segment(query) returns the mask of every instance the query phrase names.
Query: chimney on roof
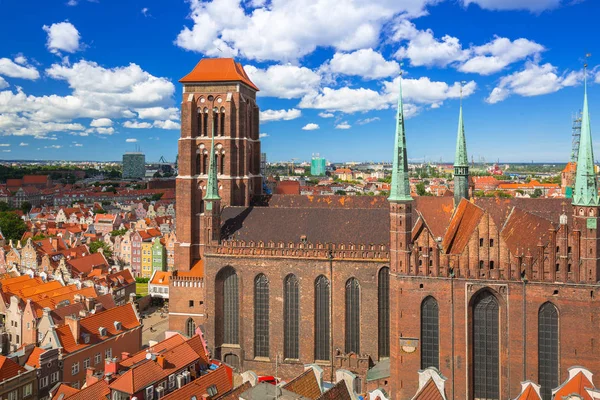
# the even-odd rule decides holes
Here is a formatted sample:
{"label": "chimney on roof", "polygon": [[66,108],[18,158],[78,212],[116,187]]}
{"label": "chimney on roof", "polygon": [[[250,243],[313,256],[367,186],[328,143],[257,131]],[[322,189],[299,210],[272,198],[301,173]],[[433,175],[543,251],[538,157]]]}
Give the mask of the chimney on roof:
{"label": "chimney on roof", "polygon": [[123,361],[127,359],[131,356],[129,352],[122,352],[121,355],[121,361]]}
{"label": "chimney on roof", "polygon": [[[93,311],[94,309],[94,313],[98,313],[102,311],[103,309],[103,308],[102,304],[98,303],[97,302],[94,306]],[[95,302],[95,299],[94,300]]]}
{"label": "chimney on roof", "polygon": [[117,373],[118,365],[116,361],[116,358],[106,358],[105,361],[105,369],[104,367],[105,374],[112,373],[110,374],[116,375]]}
{"label": "chimney on roof", "polygon": [[80,331],[80,321],[78,316],[74,315],[69,315],[65,317],[65,322],[70,328],[74,338],[76,344],[79,344],[81,332]]}
{"label": "chimney on roof", "polygon": [[86,297],[85,300],[85,307],[87,311],[91,311],[95,309],[96,301],[96,299],[92,297]]}
{"label": "chimney on roof", "polygon": [[156,361],[159,366],[163,369],[165,368],[165,359],[164,355],[159,355],[156,357]]}
{"label": "chimney on roof", "polygon": [[205,393],[203,394],[202,395],[202,399],[210,399],[211,397],[209,394]]}
{"label": "chimney on roof", "polygon": [[91,367],[87,367],[86,372],[86,385],[89,386],[99,381],[100,377],[95,374],[95,368]]}

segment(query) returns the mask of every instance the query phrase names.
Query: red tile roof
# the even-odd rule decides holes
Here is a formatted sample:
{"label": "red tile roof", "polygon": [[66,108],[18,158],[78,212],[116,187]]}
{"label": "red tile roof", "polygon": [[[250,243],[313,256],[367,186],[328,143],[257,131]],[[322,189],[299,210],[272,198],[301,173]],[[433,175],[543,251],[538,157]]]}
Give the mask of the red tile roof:
{"label": "red tile roof", "polygon": [[[569,377],[567,381],[561,385],[553,395],[553,399],[562,399],[568,396],[573,394],[577,394],[581,396],[582,400],[593,400],[589,393],[588,393],[586,389],[593,389],[594,385],[593,384],[583,371],[575,372],[575,375]],[[570,371],[570,376],[572,372]]]}
{"label": "red tile roof", "polygon": [[65,400],[67,398],[71,400],[85,400],[106,399],[110,392],[109,384],[103,379],[102,379],[71,395],[65,396]]}
{"label": "red tile roof", "polygon": [[451,221],[442,243],[445,253],[450,254],[459,254],[463,251],[475,229],[476,229],[480,220],[484,214],[483,210],[464,199],[462,199]]}
{"label": "red tile roof", "polygon": [[[156,382],[160,381],[172,374],[195,362],[201,361],[206,367],[209,363],[203,349],[200,337],[196,335],[180,345],[157,355],[155,360],[146,360],[135,366],[120,376],[110,384],[111,389],[117,390],[129,394],[133,394]],[[163,366],[159,364],[161,356],[164,360]]]}
{"label": "red tile roof", "polygon": [[4,356],[0,356],[0,381],[2,381],[14,377],[20,373],[26,372],[26,369],[22,367],[18,364]]}
{"label": "red tile roof", "polygon": [[66,264],[70,265],[74,273],[82,274],[86,275],[90,273],[94,268],[108,268],[108,263],[105,257],[100,253],[92,253],[92,254],[82,257],[69,260]]}
{"label": "red tile roof", "polygon": [[430,378],[426,384],[422,388],[415,396],[412,400],[444,400],[444,396],[440,393],[438,388],[434,381]]}
{"label": "red tile roof", "polygon": [[315,400],[321,396],[321,389],[313,369],[309,368],[303,373],[298,376],[286,384],[283,388],[297,394],[307,398]]}
{"label": "red tile roof", "polygon": [[[83,318],[79,321],[81,334],[90,334],[89,344],[84,343],[83,338],[78,338],[80,343],[76,343],[73,333],[68,325],[64,325],[57,328],[56,332],[59,338],[59,341],[64,353],[71,353],[91,345],[99,343],[109,338],[135,328],[141,325],[137,317],[133,304],[129,303]],[[100,326],[106,329],[106,335],[102,337],[99,331]],[[115,320],[121,322],[121,329],[117,330],[114,324]]]}
{"label": "red tile roof", "polygon": [[257,91],[259,90],[250,79],[240,63],[235,62],[233,58],[204,58],[195,66],[193,70],[179,81],[182,83],[205,82],[241,82],[253,89]]}
{"label": "red tile roof", "polygon": [[170,277],[171,277],[171,272],[169,271],[156,271],[152,279],[149,283],[151,284],[158,285],[164,285],[168,286]]}
{"label": "red tile roof", "polygon": [[540,396],[536,390],[531,382],[527,382],[529,383],[522,383],[523,387],[521,394],[514,400],[542,400]]}
{"label": "red tile roof", "polygon": [[180,334],[176,334],[160,342],[155,345],[132,355],[118,364],[125,368],[129,368],[134,365],[144,360],[148,352],[155,353],[161,353],[171,349],[180,345],[188,340],[184,336]]}
{"label": "red tile roof", "polygon": [[210,386],[215,385],[217,390],[215,397],[228,392],[233,388],[231,372],[224,366],[220,366],[219,368],[202,376],[179,389],[163,397],[163,400],[189,400],[192,396],[196,396],[196,398],[201,399],[204,394],[208,394],[207,390]]}
{"label": "red tile roof", "polygon": [[[71,387],[72,386],[66,385],[68,384],[61,383],[58,388],[56,392],[51,399],[55,400],[62,399],[60,400],[66,399],[70,396],[71,396],[79,392],[79,390]],[[63,395],[62,397],[60,396]]]}
{"label": "red tile roof", "polygon": [[37,347],[34,347],[26,362],[26,365],[28,365],[34,368],[36,368],[40,367],[40,355],[44,353],[46,350],[36,346]]}

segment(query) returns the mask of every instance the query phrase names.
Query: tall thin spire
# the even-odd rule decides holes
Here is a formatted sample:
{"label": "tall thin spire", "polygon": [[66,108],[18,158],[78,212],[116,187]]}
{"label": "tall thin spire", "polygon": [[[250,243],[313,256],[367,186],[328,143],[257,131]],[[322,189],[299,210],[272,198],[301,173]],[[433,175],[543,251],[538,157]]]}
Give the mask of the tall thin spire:
{"label": "tall thin spire", "polygon": [[404,125],[402,94],[402,70],[399,77],[399,94],[397,110],[397,122],[395,136],[393,166],[390,193],[388,200],[394,202],[407,201],[411,201],[408,168],[408,163],[406,145],[406,139]]}
{"label": "tall thin spire", "polygon": [[210,153],[210,160],[206,193],[203,199],[208,201],[221,200],[218,192],[217,169],[215,154],[214,135],[215,137],[214,126],[214,122],[212,125],[212,135]]}
{"label": "tall thin spire", "polygon": [[598,188],[595,169],[592,138],[587,96],[587,61],[584,65],[584,101],[582,113],[581,130],[581,135],[578,155],[577,160],[575,187],[573,198],[573,205],[592,206],[599,206]]}
{"label": "tall thin spire", "polygon": [[458,205],[461,199],[469,197],[469,187],[468,183],[469,179],[469,167],[463,119],[463,109],[462,105],[463,87],[464,82],[460,82],[460,100],[459,117],[454,168],[454,191],[455,205]]}

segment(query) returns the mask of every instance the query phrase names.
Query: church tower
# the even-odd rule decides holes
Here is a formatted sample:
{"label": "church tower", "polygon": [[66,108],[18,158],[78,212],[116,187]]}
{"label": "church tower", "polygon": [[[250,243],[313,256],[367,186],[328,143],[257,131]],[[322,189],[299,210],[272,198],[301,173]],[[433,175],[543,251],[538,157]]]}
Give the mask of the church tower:
{"label": "church tower", "polygon": [[580,232],[581,239],[581,269],[574,271],[579,276],[581,281],[597,282],[599,273],[599,263],[600,237],[598,229],[598,214],[600,210],[600,200],[598,194],[598,187],[594,161],[593,146],[587,96],[587,63],[584,67],[584,101],[582,113],[581,136],[576,169],[575,188],[572,201],[576,229]]}
{"label": "church tower", "polygon": [[[389,279],[390,297],[390,371],[400,371],[408,365],[403,363],[403,358],[400,341],[403,324],[401,312],[402,293],[405,277],[415,272],[410,270],[417,267],[410,265],[410,258],[412,247],[412,213],[413,201],[410,190],[408,165],[403,112],[401,75],[399,81],[399,94],[397,116],[390,195],[388,199],[390,208],[390,275]],[[396,399],[398,395],[400,384],[395,372],[391,375],[392,387]],[[415,365],[415,371],[419,366]]]}
{"label": "church tower", "polygon": [[202,219],[201,226],[200,254],[203,258],[205,246],[213,244],[218,244],[220,240],[220,229],[221,221],[220,217],[221,209],[221,198],[218,192],[217,170],[215,149],[214,134],[211,140],[210,155],[210,160],[208,176],[208,182],[206,188],[206,193],[203,199],[204,203],[204,211],[201,216]]}
{"label": "church tower", "polygon": [[[218,180],[215,187],[223,206],[249,206],[253,196],[262,194],[260,171],[259,110],[256,102],[256,94],[259,89],[251,81],[240,64],[229,58],[217,59],[205,59],[200,61],[190,73],[180,80],[183,85],[183,99],[181,109],[181,135],[179,142],[178,162],[179,172],[176,182],[177,208],[176,212],[177,230],[177,243],[175,255],[175,265],[178,270],[188,270],[201,255],[200,247],[203,216],[205,210],[205,195],[208,191],[209,169],[209,157],[213,157]],[[214,139],[214,150],[211,155],[209,149]]]}
{"label": "church tower", "polygon": [[462,98],[462,86],[461,86],[459,119],[454,167],[454,191],[455,207],[457,207],[463,197],[469,199],[469,168],[463,119]]}

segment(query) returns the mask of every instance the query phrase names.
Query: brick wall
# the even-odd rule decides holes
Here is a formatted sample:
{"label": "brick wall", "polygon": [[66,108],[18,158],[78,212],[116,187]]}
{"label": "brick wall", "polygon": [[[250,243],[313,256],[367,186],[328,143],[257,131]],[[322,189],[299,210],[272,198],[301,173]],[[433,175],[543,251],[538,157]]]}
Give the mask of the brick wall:
{"label": "brick wall", "polygon": [[[214,282],[206,286],[206,308],[208,313],[205,334],[216,356],[220,356],[230,349],[219,352],[221,341],[218,312],[215,285],[217,273],[225,266],[233,266],[238,276],[239,300],[239,329],[241,365],[244,370],[252,369],[259,374],[273,374],[275,370],[275,356],[279,355],[278,374],[283,378],[291,378],[302,372],[304,364],[314,363],[314,329],[315,281],[318,276],[323,275],[330,279],[330,265],[327,259],[262,258],[207,255],[205,262],[205,278],[207,282]],[[377,280],[379,268],[389,265],[385,262],[343,261],[334,261],[332,265],[333,269],[333,318],[333,342],[335,350],[339,349],[343,354],[345,345],[344,325],[345,317],[345,282],[354,276],[360,282],[360,347],[361,353],[368,355],[374,360],[378,360],[378,345]],[[283,313],[284,281],[287,275],[294,273],[298,279],[300,294],[300,358],[296,360],[283,360]],[[254,359],[254,279],[259,272],[265,274],[269,280],[270,336],[269,359]],[[330,372],[330,363],[321,363],[328,379]]]}

